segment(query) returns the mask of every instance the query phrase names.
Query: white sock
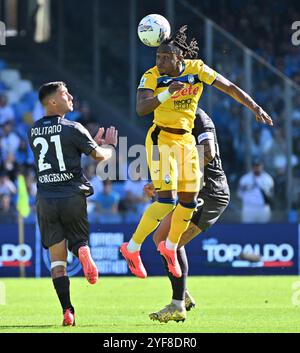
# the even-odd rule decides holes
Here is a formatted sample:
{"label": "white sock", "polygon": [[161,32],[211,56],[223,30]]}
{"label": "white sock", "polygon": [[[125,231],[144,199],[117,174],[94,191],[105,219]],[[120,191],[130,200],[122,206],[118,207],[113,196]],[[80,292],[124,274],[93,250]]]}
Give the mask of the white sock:
{"label": "white sock", "polygon": [[178,300],[172,299],[172,303],[176,305],[178,308],[183,309],[184,309],[184,300]]}
{"label": "white sock", "polygon": [[136,242],[131,239],[130,240],[127,246],[127,251],[131,253],[138,251],[140,251],[141,248],[141,244],[136,243]]}
{"label": "white sock", "polygon": [[166,248],[169,250],[175,250],[177,249],[177,245],[179,244],[171,242],[167,237],[166,242]]}

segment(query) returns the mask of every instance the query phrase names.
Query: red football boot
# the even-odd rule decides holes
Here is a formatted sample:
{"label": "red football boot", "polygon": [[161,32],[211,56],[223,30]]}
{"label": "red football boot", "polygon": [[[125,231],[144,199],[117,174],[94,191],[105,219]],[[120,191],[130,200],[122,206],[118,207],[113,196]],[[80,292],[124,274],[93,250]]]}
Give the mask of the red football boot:
{"label": "red football boot", "polygon": [[161,241],[158,246],[158,250],[162,256],[166,259],[168,266],[169,272],[175,277],[179,278],[183,275],[182,274],[181,268],[177,259],[177,255],[176,250],[171,250],[167,249],[165,245],[165,241]]}
{"label": "red football boot", "polygon": [[120,248],[120,251],[123,256],[127,262],[128,265],[131,272],[136,276],[140,278],[145,278],[147,277],[147,273],[144,267],[140,256],[140,252],[138,251],[132,253],[128,252],[127,247],[128,243],[123,243]]}
{"label": "red football boot", "polygon": [[82,265],[85,277],[90,284],[94,284],[97,282],[98,278],[98,270],[91,256],[89,247],[87,246],[81,246],[78,251],[79,259]]}
{"label": "red football boot", "polygon": [[62,326],[75,326],[75,313],[74,315],[70,309],[67,309],[64,314],[64,316]]}

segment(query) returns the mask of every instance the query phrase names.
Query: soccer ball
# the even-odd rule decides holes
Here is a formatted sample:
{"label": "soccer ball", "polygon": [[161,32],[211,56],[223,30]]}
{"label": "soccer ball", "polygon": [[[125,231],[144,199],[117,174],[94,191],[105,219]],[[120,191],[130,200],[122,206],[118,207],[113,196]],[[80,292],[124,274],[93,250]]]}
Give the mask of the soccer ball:
{"label": "soccer ball", "polygon": [[171,30],[170,24],[166,18],[160,15],[156,14],[150,14],[143,18],[140,22],[138,26],[138,35],[141,41],[146,45],[152,47],[156,47],[160,45],[163,40],[170,36]]}

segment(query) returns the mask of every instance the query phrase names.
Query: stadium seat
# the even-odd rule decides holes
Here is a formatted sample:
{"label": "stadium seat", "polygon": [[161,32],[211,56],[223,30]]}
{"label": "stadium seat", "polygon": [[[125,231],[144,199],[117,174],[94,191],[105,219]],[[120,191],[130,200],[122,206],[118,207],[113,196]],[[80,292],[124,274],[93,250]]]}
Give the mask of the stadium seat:
{"label": "stadium seat", "polygon": [[0,81],[0,92],[5,92],[8,88],[3,81]]}
{"label": "stadium seat", "polygon": [[17,103],[19,100],[19,95],[13,90],[9,90],[6,94],[8,101],[9,104]]}
{"label": "stadium seat", "polygon": [[30,111],[34,111],[33,110],[38,99],[38,95],[37,91],[33,90],[30,91],[25,93],[21,98],[21,102],[25,102],[30,107]]}
{"label": "stadium seat", "polygon": [[15,114],[16,121],[19,122],[23,120],[23,117],[26,112],[30,111],[30,109],[29,105],[25,102],[15,102],[12,106],[13,109]]}
{"label": "stadium seat", "polygon": [[26,80],[17,80],[19,81],[15,81],[15,82],[12,86],[13,89],[20,99],[25,93],[32,91],[32,85],[30,81]]}
{"label": "stadium seat", "polygon": [[[24,121],[19,122],[16,125],[14,129],[17,134],[24,139],[27,140],[27,133],[28,125],[31,125],[30,117],[27,118],[28,122],[22,122]],[[28,114],[31,115],[31,113],[25,113],[24,115]]]}
{"label": "stadium seat", "polygon": [[15,82],[20,80],[20,75],[19,71],[12,69],[5,69],[1,71],[0,72],[0,78],[8,87],[12,87],[15,83]]}
{"label": "stadium seat", "polygon": [[7,64],[5,60],[1,59],[0,60],[0,71],[6,68],[7,66]]}

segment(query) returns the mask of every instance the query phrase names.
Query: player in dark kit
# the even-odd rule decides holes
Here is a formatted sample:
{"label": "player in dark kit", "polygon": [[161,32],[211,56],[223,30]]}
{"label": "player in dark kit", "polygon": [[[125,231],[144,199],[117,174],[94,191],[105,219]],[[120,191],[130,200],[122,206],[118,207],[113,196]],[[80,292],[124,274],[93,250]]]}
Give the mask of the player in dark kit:
{"label": "player in dark kit", "polygon": [[[196,112],[195,125],[192,132],[198,144],[204,148],[204,181],[203,186],[198,195],[198,206],[192,217],[191,222],[188,228],[183,234],[180,240],[177,250],[177,255],[183,276],[178,279],[169,272],[167,262],[162,255],[163,262],[171,283],[173,292],[172,298],[172,302],[160,311],[152,313],[149,315],[152,320],[157,320],[161,322],[176,321],[184,321],[186,317],[186,310],[189,310],[196,305],[194,300],[187,290],[186,286],[188,271],[188,262],[184,245],[191,241],[195,236],[211,227],[220,217],[228,205],[230,198],[230,193],[227,179],[222,167],[218,143],[214,124],[210,117],[202,110],[198,108]],[[156,246],[162,241],[166,239],[170,227],[171,219],[171,213],[165,217],[156,231],[153,238]],[[148,196],[153,196],[155,192],[154,188],[152,184],[147,184],[145,191]]]}
{"label": "player in dark kit", "polygon": [[[70,326],[75,325],[75,319],[74,308],[71,303],[70,296],[70,282],[66,272],[67,262],[67,247],[80,260],[85,276],[89,283],[96,284],[98,277],[98,270],[91,256],[88,241],[89,230],[87,214],[86,198],[94,193],[91,185],[83,175],[81,165],[81,153],[85,154],[100,162],[109,159],[112,155],[112,149],[105,145],[117,145],[117,131],[113,126],[106,130],[105,140],[101,139],[105,129],[100,128],[94,140],[86,129],[79,123],[70,121],[64,118],[65,114],[73,110],[72,96],[63,82],[51,82],[43,85],[39,90],[39,99],[46,111],[46,115],[34,123],[28,134],[31,149],[34,154],[37,177],[37,214],[41,235],[43,247],[49,249],[51,261],[51,272],[52,280],[63,310],[63,326]],[[104,144],[100,148],[99,143]]]}

